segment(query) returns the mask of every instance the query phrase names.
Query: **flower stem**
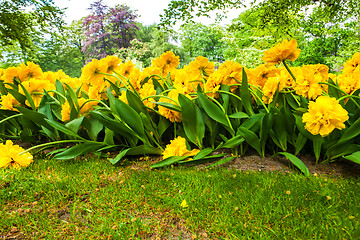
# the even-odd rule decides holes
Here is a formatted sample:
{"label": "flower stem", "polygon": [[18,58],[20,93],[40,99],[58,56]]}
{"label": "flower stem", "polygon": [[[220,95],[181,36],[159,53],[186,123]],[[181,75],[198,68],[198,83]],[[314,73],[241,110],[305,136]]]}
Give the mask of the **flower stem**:
{"label": "flower stem", "polygon": [[284,59],[283,62],[283,63],[285,67],[294,80],[296,81],[296,79],[292,72],[286,63]]}

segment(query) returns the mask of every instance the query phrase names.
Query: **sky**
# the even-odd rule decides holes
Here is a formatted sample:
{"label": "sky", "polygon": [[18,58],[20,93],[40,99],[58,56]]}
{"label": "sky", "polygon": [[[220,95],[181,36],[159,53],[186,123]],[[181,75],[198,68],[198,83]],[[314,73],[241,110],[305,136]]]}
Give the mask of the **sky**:
{"label": "sky", "polygon": [[[154,23],[160,23],[160,17],[159,15],[163,13],[163,9],[167,9],[168,5],[172,0],[102,0],[107,6],[113,7],[117,4],[125,4],[129,6],[133,10],[137,10],[138,15],[141,15],[137,20],[145,25],[150,25]],[[66,16],[65,21],[70,24],[73,20],[80,20],[81,18],[90,14],[90,10],[87,9],[91,6],[89,5],[96,0],[54,0],[56,6],[63,8],[68,8],[65,11]],[[222,25],[229,24],[233,18],[235,18],[240,14],[241,10],[237,9],[229,10],[229,13],[227,14],[228,18],[221,22]],[[205,18],[207,17],[197,18],[195,21],[208,25],[215,22],[215,12],[212,18]]]}

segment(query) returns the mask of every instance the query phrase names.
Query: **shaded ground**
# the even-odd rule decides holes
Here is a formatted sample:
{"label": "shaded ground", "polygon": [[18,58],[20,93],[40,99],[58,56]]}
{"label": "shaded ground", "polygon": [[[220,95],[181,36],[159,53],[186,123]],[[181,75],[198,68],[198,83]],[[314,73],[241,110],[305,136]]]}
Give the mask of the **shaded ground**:
{"label": "shaded ground", "polygon": [[[298,170],[291,162],[291,161],[280,155],[273,158],[269,156],[263,158],[256,154],[257,153],[253,153],[245,156],[238,157],[231,161],[221,165],[218,167],[224,167],[234,169],[241,171],[267,171],[265,172],[276,171],[286,173],[290,173]],[[334,162],[320,163],[316,164],[316,161],[314,157],[310,155],[306,156],[297,156],[306,165],[309,170],[310,174],[327,175],[337,177],[360,177],[360,165],[345,159],[341,161]],[[204,168],[211,165],[216,162],[207,163],[192,165],[190,166],[196,166],[200,168]],[[150,160],[150,165],[161,160],[161,157],[155,157]],[[132,167],[137,168],[143,164],[139,163]],[[144,165],[141,167],[149,167]]]}
{"label": "shaded ground", "polygon": [[[236,158],[231,162],[225,164],[224,166],[231,168],[237,169],[243,171],[272,171],[291,172],[296,168],[289,160],[284,157],[280,156],[273,158],[268,157],[262,158],[257,155],[249,155]],[[332,176],[355,177],[360,176],[360,165],[346,160],[337,162],[327,163],[321,163],[317,164],[313,156],[298,156],[308,168],[311,174],[332,175]]]}

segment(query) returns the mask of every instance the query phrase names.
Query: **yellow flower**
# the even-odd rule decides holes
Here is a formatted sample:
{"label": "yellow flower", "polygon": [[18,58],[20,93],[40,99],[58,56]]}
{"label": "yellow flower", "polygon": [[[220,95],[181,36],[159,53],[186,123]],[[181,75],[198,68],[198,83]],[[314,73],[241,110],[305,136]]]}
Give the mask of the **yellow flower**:
{"label": "yellow flower", "polygon": [[343,73],[353,73],[355,71],[360,71],[360,52],[358,52],[354,54],[352,58],[347,61],[344,65]]}
{"label": "yellow flower", "polygon": [[24,63],[20,65],[18,70],[19,76],[21,82],[30,80],[31,79],[38,79],[42,78],[43,71],[41,70],[40,66],[32,62],[27,62],[26,66]]}
{"label": "yellow flower", "polygon": [[28,152],[21,154],[20,153],[24,151],[24,149],[17,145],[13,145],[13,143],[11,140],[7,140],[5,144],[0,144],[0,168],[4,168],[9,167],[13,168],[18,169],[22,167],[27,167],[32,161],[33,163],[33,156],[29,153]]}
{"label": "yellow flower", "polygon": [[275,93],[278,88],[280,81],[281,80],[277,77],[272,77],[268,79],[262,89],[264,95],[263,95],[262,99],[265,104],[268,104],[272,102],[273,101],[273,97]]}
{"label": "yellow flower", "polygon": [[340,105],[336,99],[328,96],[319,96],[316,100],[309,103],[308,112],[303,115],[302,120],[305,124],[305,128],[314,135],[320,134],[323,137],[329,135],[335,128],[340,129],[346,128],[344,122],[348,120],[349,116],[347,111]]}
{"label": "yellow flower", "polygon": [[100,60],[100,62],[104,62],[107,66],[107,68],[106,73],[111,74],[115,73],[113,72],[118,72],[120,69],[120,65],[122,61],[121,59],[116,56],[112,55],[110,55]]}
{"label": "yellow flower", "polygon": [[19,104],[19,102],[10,94],[6,94],[8,95],[2,95],[1,98],[0,105],[1,105],[0,109],[12,110],[13,111],[19,111],[13,107]]}
{"label": "yellow flower", "polygon": [[342,90],[348,94],[353,94],[356,90],[360,88],[360,70],[352,73],[347,73],[341,74],[337,76],[337,82],[341,90]]}
{"label": "yellow flower", "polygon": [[180,62],[179,60],[179,56],[175,56],[174,52],[168,51],[164,53],[159,57],[152,60],[152,66],[160,68],[162,70],[162,74],[163,76],[167,76],[168,73],[176,69]]}
{"label": "yellow flower", "polygon": [[132,61],[128,61],[124,63],[121,63],[119,67],[119,71],[118,73],[122,76],[126,78],[128,78],[132,72],[135,68],[135,64],[132,63]]}
{"label": "yellow flower", "polygon": [[323,78],[321,74],[320,73],[316,73],[316,69],[311,66],[307,65],[309,66],[303,66],[301,70],[296,71],[297,75],[296,76],[296,85],[295,83],[294,89],[296,90],[296,94],[302,95],[304,97],[310,99],[315,99],[322,94],[323,90],[324,90],[320,84],[318,83],[321,82]]}
{"label": "yellow flower", "polygon": [[19,69],[21,68],[17,67],[10,67],[6,69],[2,77],[2,79],[3,79],[5,83],[14,83],[14,78],[18,80],[20,80],[19,75]]}
{"label": "yellow flower", "polygon": [[139,79],[142,83],[146,78],[150,78],[150,76],[152,76],[151,78],[154,78],[159,79],[159,77],[155,77],[154,75],[158,75],[161,76],[161,70],[160,68],[155,66],[151,66],[146,68],[140,73]]}
{"label": "yellow flower", "polygon": [[263,64],[259,64],[255,69],[248,69],[246,73],[248,74],[248,80],[249,84],[253,85],[256,87],[263,87],[265,83],[268,79],[269,77],[273,77],[278,73],[279,69],[273,66],[267,66]]}
{"label": "yellow flower", "polygon": [[[159,105],[159,112],[160,114],[168,119],[173,122],[181,122],[181,113],[177,111],[169,109],[169,108]],[[179,89],[171,89],[173,90],[169,91],[167,97],[171,98],[173,100],[169,100],[171,99],[161,97],[158,102],[161,102],[170,103],[174,105],[180,106],[178,102],[178,100],[179,90],[182,91]]]}
{"label": "yellow flower", "polygon": [[300,53],[301,50],[297,48],[297,40],[293,39],[289,41],[285,39],[283,41],[272,48],[268,49],[270,50],[265,51],[263,59],[268,66],[272,66],[276,64],[280,64],[283,61],[287,59],[294,61],[299,57]]}
{"label": "yellow flower", "polygon": [[77,99],[80,110],[80,114],[82,115],[85,115],[87,113],[94,108],[92,107],[95,106],[99,103],[95,101],[93,101],[85,102],[89,99],[82,98]]}
{"label": "yellow flower", "polygon": [[215,67],[213,62],[209,62],[208,59],[202,56],[198,56],[195,60],[189,63],[187,70],[189,73],[189,79],[192,80],[203,80],[203,78],[206,79],[215,71]]}
{"label": "yellow flower", "polygon": [[186,142],[185,138],[179,136],[173,140],[170,141],[170,144],[167,145],[163,153],[163,159],[165,159],[172,156],[193,156],[199,152],[199,149],[195,149],[191,151],[188,150],[186,146]]}
{"label": "yellow flower", "polygon": [[131,72],[131,74],[129,76],[129,82],[131,83],[132,87],[130,85],[129,87],[132,91],[133,89],[133,87],[136,91],[140,91],[139,90],[141,86],[140,71],[140,70],[136,68],[134,68]]}
{"label": "yellow flower", "polygon": [[63,122],[68,121],[70,120],[70,116],[71,110],[70,105],[67,100],[62,106],[61,114],[62,118],[62,120]]}
{"label": "yellow flower", "polygon": [[[30,93],[33,100],[36,108],[39,107],[41,100],[44,94],[44,90],[49,91],[49,90],[53,90],[55,89],[55,85],[48,81],[47,80],[37,79],[36,79],[33,78],[28,81],[25,81],[22,83],[26,90]],[[19,90],[20,93],[24,94],[23,90],[21,87]],[[28,101],[26,101],[26,104],[29,105]]]}
{"label": "yellow flower", "polygon": [[95,59],[94,59],[82,68],[82,73],[81,78],[82,78],[84,82],[93,84],[97,85],[99,82],[103,82],[104,75],[101,73],[106,73],[107,69],[107,66],[105,62],[100,62],[99,60]]}
{"label": "yellow flower", "polygon": [[[156,89],[155,91],[154,86],[151,79],[147,83],[143,84],[139,91],[139,92],[141,99],[143,99],[150,96],[156,95]],[[155,100],[154,98],[148,98],[144,100],[143,101],[144,105],[152,109],[154,109],[154,108],[156,104],[155,103],[154,104]]]}

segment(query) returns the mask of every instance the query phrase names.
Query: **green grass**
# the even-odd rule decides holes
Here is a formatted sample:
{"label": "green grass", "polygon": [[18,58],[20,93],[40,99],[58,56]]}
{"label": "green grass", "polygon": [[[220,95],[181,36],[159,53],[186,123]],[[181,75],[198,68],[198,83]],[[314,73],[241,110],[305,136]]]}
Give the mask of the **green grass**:
{"label": "green grass", "polygon": [[[360,235],[360,182],[354,178],[331,178],[311,176],[307,178],[297,173],[290,174],[255,172],[242,172],[221,168],[209,170],[200,170],[193,167],[178,167],[155,170],[150,170],[146,162],[125,166],[114,167],[106,159],[85,158],[70,161],[38,160],[28,168],[18,171],[9,169],[0,171],[0,240],[6,236],[16,236],[28,239],[133,239],[141,238],[179,239],[190,239],[196,237],[200,239],[354,239]],[[181,207],[182,200],[187,200],[188,207]]]}

